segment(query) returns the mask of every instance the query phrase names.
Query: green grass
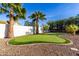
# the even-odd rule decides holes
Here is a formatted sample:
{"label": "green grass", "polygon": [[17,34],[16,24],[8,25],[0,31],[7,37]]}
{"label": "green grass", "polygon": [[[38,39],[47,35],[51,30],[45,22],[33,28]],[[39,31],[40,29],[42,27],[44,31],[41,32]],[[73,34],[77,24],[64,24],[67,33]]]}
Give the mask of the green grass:
{"label": "green grass", "polygon": [[9,44],[14,45],[21,45],[25,44],[38,43],[49,43],[62,44],[66,44],[70,42],[71,41],[61,38],[57,36],[61,34],[57,33],[47,33],[49,34],[44,34],[32,35],[22,36],[14,38],[9,41]]}

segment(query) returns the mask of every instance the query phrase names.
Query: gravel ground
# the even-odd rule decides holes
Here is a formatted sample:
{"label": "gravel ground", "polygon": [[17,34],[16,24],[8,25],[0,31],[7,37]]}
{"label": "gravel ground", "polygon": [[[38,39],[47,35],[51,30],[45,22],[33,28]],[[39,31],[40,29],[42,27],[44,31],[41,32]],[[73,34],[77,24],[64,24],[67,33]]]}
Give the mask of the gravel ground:
{"label": "gravel ground", "polygon": [[[79,51],[71,50],[71,48],[75,48],[79,49],[79,35],[74,36],[65,34],[63,36],[66,38],[70,39],[73,43],[72,45],[62,45],[48,44],[31,44],[19,46],[10,46],[12,45],[5,46],[0,48],[0,55],[3,56],[79,56]],[[4,43],[3,45],[5,45]],[[61,34],[61,36],[62,36],[62,35]]]}

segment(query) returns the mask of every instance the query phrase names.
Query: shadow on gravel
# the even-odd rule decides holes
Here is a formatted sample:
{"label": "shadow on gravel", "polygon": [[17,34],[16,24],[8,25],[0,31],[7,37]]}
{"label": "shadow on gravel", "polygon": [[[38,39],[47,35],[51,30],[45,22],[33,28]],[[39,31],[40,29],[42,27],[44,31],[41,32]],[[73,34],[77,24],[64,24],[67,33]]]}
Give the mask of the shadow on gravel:
{"label": "shadow on gravel", "polygon": [[79,53],[77,53],[76,56],[79,56]]}
{"label": "shadow on gravel", "polygon": [[61,35],[65,33],[41,33],[43,34],[39,34],[42,35]]}

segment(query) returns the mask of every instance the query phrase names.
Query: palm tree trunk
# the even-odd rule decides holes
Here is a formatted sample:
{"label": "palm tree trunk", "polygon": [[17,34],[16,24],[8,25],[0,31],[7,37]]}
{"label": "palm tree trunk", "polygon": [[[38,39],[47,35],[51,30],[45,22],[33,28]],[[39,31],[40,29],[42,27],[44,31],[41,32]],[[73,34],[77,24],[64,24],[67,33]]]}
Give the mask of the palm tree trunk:
{"label": "palm tree trunk", "polygon": [[44,34],[44,26],[43,24],[42,31]]}
{"label": "palm tree trunk", "polygon": [[38,30],[38,16],[36,19],[36,33],[37,35],[39,31]]}
{"label": "palm tree trunk", "polygon": [[10,18],[8,31],[8,38],[13,38],[14,37],[13,30],[14,21],[13,14],[13,8],[11,8],[10,13]]}
{"label": "palm tree trunk", "polygon": [[33,34],[35,34],[35,21],[32,21],[33,29]]}

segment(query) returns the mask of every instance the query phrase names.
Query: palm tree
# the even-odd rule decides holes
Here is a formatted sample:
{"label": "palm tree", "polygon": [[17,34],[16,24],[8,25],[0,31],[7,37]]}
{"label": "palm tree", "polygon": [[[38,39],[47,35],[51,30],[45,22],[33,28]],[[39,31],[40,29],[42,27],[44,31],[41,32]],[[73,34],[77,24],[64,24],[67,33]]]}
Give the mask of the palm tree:
{"label": "palm tree", "polygon": [[[1,4],[0,5],[0,12],[1,14],[5,13],[8,14],[7,17],[8,15],[10,19],[9,22],[8,34],[8,38],[10,38],[14,37],[13,30],[14,21],[20,19],[18,18],[23,18],[21,19],[25,18],[25,9],[23,8],[22,7],[20,3],[3,3]],[[23,12],[23,10],[24,10],[24,11]],[[15,15],[15,16],[14,17],[14,15]]]}
{"label": "palm tree", "polygon": [[46,19],[44,14],[42,12],[39,11],[35,12],[30,16],[29,17],[31,20],[32,18],[35,23],[36,29],[36,34],[38,34],[38,29],[39,25],[38,24],[39,20],[45,20]]}

